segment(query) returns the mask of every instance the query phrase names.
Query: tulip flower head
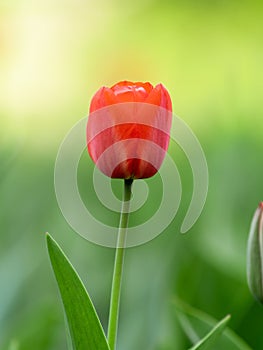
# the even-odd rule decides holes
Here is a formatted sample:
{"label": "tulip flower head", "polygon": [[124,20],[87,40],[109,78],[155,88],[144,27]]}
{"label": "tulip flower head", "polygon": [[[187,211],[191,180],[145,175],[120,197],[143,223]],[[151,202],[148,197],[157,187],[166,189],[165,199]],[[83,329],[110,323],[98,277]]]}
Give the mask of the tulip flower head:
{"label": "tulip flower head", "polygon": [[249,235],[247,257],[247,274],[249,287],[251,291],[254,296],[259,302],[263,303],[263,202],[261,202],[258,207],[255,213],[252,221]]}
{"label": "tulip flower head", "polygon": [[170,137],[170,132],[172,120],[172,106],[170,97],[168,92],[162,84],[159,84],[154,87],[149,83],[123,81],[112,86],[111,88],[103,87],[96,92],[91,101],[90,108],[90,112],[87,125],[87,145],[89,154],[96,165],[104,174],[112,178],[132,179],[147,178],[153,176],[159,169],[163,161],[168,148]]}

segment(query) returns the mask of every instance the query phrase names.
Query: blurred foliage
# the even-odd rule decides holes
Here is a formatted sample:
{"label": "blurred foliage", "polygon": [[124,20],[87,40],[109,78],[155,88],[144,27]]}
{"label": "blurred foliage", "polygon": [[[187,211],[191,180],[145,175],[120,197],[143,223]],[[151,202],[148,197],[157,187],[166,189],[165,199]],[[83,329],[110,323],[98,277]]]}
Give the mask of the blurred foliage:
{"label": "blurred foliage", "polygon": [[[43,233],[48,230],[62,246],[83,279],[106,328],[107,322],[111,277],[113,265],[113,250],[93,245],[75,234],[67,224],[57,205],[53,185],[53,171],[57,150],[64,136],[75,122],[87,114],[91,95],[102,85],[111,85],[122,79],[162,82],[171,93],[175,112],[189,124],[198,137],[206,153],[210,176],[210,184],[207,202],[201,217],[188,234],[180,236],[179,229],[191,197],[192,185],[191,170],[186,158],[176,145],[171,144],[170,151],[178,166],[183,183],[183,196],[179,212],[174,220],[162,235],[145,245],[127,250],[120,320],[119,349],[131,350],[138,349],[152,350],[186,349],[189,343],[171,309],[170,299],[176,295],[189,304],[218,319],[230,313],[232,317],[229,326],[254,349],[263,349],[263,340],[260,325],[263,319],[263,310],[253,299],[248,290],[245,273],[247,235],[253,212],[263,196],[262,138],[263,128],[262,113],[263,49],[262,2],[245,0],[217,1],[168,1],[146,0],[127,2],[116,0],[81,1],[2,0],[0,6],[0,223],[1,230],[0,262],[0,349],[65,350],[66,344],[62,308],[47,256]],[[83,198],[88,195],[92,165],[83,154],[79,171],[79,184]],[[155,208],[160,189],[158,178],[148,180],[152,198],[148,209],[144,209],[145,215]],[[94,211],[107,222],[118,218],[111,213],[101,212],[95,201]],[[112,186],[118,191],[118,182]]]}

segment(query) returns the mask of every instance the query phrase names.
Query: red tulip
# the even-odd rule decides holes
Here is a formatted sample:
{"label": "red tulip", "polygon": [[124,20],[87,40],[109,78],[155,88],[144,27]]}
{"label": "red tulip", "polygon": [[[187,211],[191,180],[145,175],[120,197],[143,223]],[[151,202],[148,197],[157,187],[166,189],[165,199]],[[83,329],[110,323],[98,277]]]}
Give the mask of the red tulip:
{"label": "red tulip", "polygon": [[168,92],[161,83],[154,87],[149,83],[123,81],[116,84],[110,88],[104,87],[98,90],[92,99],[90,107],[90,113],[87,126],[87,139],[88,151],[92,159],[100,170],[106,175],[112,178],[134,179],[151,177],[158,171],[162,163],[169,145],[170,133],[172,118],[172,109],[171,100]]}

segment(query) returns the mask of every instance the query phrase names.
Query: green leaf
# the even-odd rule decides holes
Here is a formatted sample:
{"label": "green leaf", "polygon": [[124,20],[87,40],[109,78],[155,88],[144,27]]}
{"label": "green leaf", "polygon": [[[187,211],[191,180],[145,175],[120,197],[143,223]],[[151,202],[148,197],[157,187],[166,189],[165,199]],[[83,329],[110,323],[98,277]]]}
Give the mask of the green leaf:
{"label": "green leaf", "polygon": [[231,317],[232,316],[228,315],[218,323],[208,334],[190,349],[191,350],[203,350],[212,349],[212,347],[221,335],[226,326],[226,325],[229,321]]}
{"label": "green leaf", "polygon": [[[178,319],[184,331],[188,337],[193,343],[197,343],[202,338],[204,334],[209,333],[212,327],[217,327],[222,321],[218,324],[214,318],[200,310],[196,309],[180,300],[176,297],[173,302],[177,310]],[[252,350],[250,346],[245,343],[245,341],[236,334],[230,328],[226,328],[222,335],[218,340],[216,344],[211,348],[214,350],[220,349],[229,350]],[[191,350],[195,349],[194,346]]]}
{"label": "green leaf", "polygon": [[50,259],[60,292],[63,303],[69,330],[71,336],[72,346],[73,350],[110,350],[102,327],[94,307],[88,294],[79,276],[61,249],[52,237],[47,233],[47,245]]}

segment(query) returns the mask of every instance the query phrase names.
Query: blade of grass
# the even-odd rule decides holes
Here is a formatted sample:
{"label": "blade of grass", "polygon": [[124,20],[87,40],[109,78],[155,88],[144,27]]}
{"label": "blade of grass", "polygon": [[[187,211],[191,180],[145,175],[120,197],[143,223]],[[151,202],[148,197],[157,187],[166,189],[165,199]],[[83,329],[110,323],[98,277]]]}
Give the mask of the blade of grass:
{"label": "blade of grass", "polygon": [[[217,321],[212,317],[204,312],[193,307],[189,305],[181,300],[177,298],[173,298],[173,305],[174,303],[176,310],[177,308],[177,312],[182,313],[186,316],[192,317],[194,319],[199,320],[202,324],[207,326],[214,327],[217,323]],[[228,342],[231,346],[231,350],[235,345],[235,349],[242,350],[252,350],[250,346],[241,338],[234,332],[231,329],[227,328],[222,335],[222,338]],[[192,335],[191,331],[190,334],[187,329],[182,325],[186,333],[190,340]],[[179,320],[180,322],[180,317]]]}
{"label": "blade of grass", "polygon": [[216,342],[221,335],[225,328],[231,317],[232,316],[228,315],[218,323],[209,333],[196,344],[192,347],[191,346],[190,350],[204,350],[213,349],[213,347]]}

